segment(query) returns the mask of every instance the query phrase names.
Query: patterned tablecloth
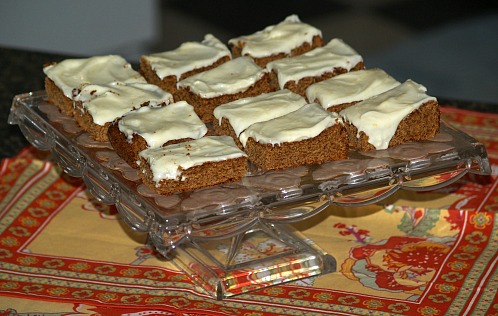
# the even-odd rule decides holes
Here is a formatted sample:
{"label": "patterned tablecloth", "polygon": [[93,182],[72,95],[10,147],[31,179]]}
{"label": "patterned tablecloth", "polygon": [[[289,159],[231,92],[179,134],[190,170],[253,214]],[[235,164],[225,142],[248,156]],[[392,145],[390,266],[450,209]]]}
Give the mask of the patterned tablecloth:
{"label": "patterned tablecloth", "polygon": [[496,213],[498,209],[498,115],[443,108],[443,117],[485,144],[494,171],[491,176],[469,175],[443,189],[418,193],[401,191],[379,204],[355,208],[331,208],[308,220],[298,223],[296,227],[334,257],[338,265],[337,272],[272,287],[218,301],[202,293],[189,278],[159,256],[149,244],[145,234],[133,232],[120,218],[115,208],[98,203],[89,196],[81,180],[64,175],[47,154],[28,147],[15,157],[3,160],[0,167],[0,315],[83,315],[87,314],[116,315],[292,315],[315,314],[350,315],[498,315],[498,274],[497,270],[498,230]]}

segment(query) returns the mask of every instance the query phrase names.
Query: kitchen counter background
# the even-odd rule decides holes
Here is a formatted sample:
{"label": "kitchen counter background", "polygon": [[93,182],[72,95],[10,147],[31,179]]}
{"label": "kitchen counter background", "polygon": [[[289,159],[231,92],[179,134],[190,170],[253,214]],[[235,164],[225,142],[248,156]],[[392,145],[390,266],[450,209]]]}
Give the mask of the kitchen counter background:
{"label": "kitchen counter background", "polygon": [[42,69],[44,63],[51,61],[58,61],[70,57],[61,55],[34,52],[30,51],[6,48],[0,47],[0,63],[1,61],[0,73],[0,158],[7,158],[15,155],[28,144],[17,125],[12,125],[8,124],[8,118],[12,102],[14,96],[22,93],[44,89],[44,75]]}

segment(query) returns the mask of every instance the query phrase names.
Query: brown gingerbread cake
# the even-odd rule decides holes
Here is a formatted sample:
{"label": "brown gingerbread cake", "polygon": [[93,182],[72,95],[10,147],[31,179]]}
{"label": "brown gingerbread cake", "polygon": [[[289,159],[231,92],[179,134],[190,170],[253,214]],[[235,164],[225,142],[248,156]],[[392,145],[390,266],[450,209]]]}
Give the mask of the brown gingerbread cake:
{"label": "brown gingerbread cake", "polygon": [[259,66],[249,57],[238,57],[227,62],[217,67],[189,77],[179,82],[177,95],[179,100],[183,100],[194,106],[196,112],[203,122],[207,123],[213,121],[213,111],[219,105],[233,101],[242,98],[254,96],[264,93],[272,92],[278,89],[276,83],[271,80],[271,76],[268,70]]}
{"label": "brown gingerbread cake", "polygon": [[227,46],[211,34],[206,34],[202,42],[185,42],[177,48],[173,50],[164,52],[141,56],[140,61],[140,72],[148,82],[157,85],[174,96],[176,101],[180,100],[176,98],[177,82],[182,80],[198,73],[214,68],[231,59],[231,53]]}
{"label": "brown gingerbread cake", "polygon": [[305,105],[295,111],[271,120],[255,123],[242,132],[239,138],[250,161],[263,170],[274,170],[310,164],[318,164],[326,161],[347,159],[348,149],[347,133],[344,125],[337,113],[330,113],[316,103]]}
{"label": "brown gingerbread cake", "polygon": [[401,83],[379,68],[378,68],[359,70],[338,75],[320,82],[315,83],[306,89],[306,97],[309,102],[316,102],[329,111],[338,112],[354,104],[384,92],[393,88]]}
{"label": "brown gingerbread cake", "polygon": [[297,56],[315,48],[323,46],[323,41],[322,34],[320,30],[308,24],[301,22],[297,15],[290,15],[283,21],[275,25],[269,26],[262,30],[249,35],[242,36],[230,39],[229,44],[231,47],[233,57],[246,56],[252,57],[259,66],[265,67],[267,63],[279,59],[291,56]]}
{"label": "brown gingerbread cake", "polygon": [[57,106],[61,112],[69,116],[73,116],[74,109],[72,97],[66,96],[59,87],[55,84],[53,80],[46,76],[44,82],[45,86],[45,90],[47,94],[47,98],[50,103]]}
{"label": "brown gingerbread cake", "polygon": [[156,148],[172,144],[200,138],[204,136],[208,131],[207,127],[199,118],[191,105],[184,101],[180,101],[166,106],[158,107],[144,106],[129,112],[114,121],[108,128],[108,137],[111,144],[118,155],[134,168],[138,168],[139,154],[143,150],[150,148]]}
{"label": "brown gingerbread cake", "polygon": [[45,75],[45,88],[49,102],[55,105],[65,114],[71,116],[74,112],[74,98],[80,91],[84,85],[91,84],[107,84],[113,82],[145,82],[145,80],[137,71],[133,70],[131,65],[123,57],[116,55],[106,55],[86,58],[74,59],[67,59],[60,62],[54,62],[45,64],[43,68]]}
{"label": "brown gingerbread cake", "polygon": [[76,121],[84,131],[88,132],[91,137],[97,141],[108,142],[108,129],[113,121],[130,111],[145,106],[163,106],[173,102],[172,95],[164,91],[157,86],[146,83],[127,83],[116,82],[109,84],[89,84],[83,87],[79,93],[74,99],[74,117]]}
{"label": "brown gingerbread cake", "polygon": [[214,113],[213,127],[216,134],[221,135],[227,135],[232,137],[240,148],[244,148],[239,140],[240,134],[251,125],[258,122],[270,120],[294,111],[306,104],[306,100],[302,97],[286,89],[268,93],[264,93],[258,96],[239,99],[219,106],[215,108]]}
{"label": "brown gingerbread cake", "polygon": [[73,116],[76,121],[95,141],[109,141],[117,154],[136,170],[144,183],[156,193],[170,195],[240,180],[255,167],[265,170],[275,170],[347,159],[350,148],[361,151],[380,150],[408,142],[425,140],[435,136],[439,129],[439,106],[436,98],[427,95],[425,87],[410,80],[400,83],[380,69],[366,69],[362,57],[340,39],[333,39],[324,46],[321,30],[302,22],[295,14],[256,33],[230,39],[227,46],[209,33],[201,42],[186,42],[174,50],[141,56],[139,72],[135,71],[121,56],[113,55],[68,60],[44,65],[45,83],[48,99],[64,113]]}
{"label": "brown gingerbread cake", "polygon": [[278,82],[281,89],[285,88],[290,90],[305,97],[307,88],[313,84],[338,75],[344,73],[357,70],[364,69],[364,64],[362,56],[340,39],[335,38],[322,47],[316,48],[301,55],[293,57],[284,58],[268,63],[266,67],[271,71],[274,77]]}
{"label": "brown gingerbread cake", "polygon": [[385,92],[357,103],[339,112],[346,124],[350,146],[361,151],[365,151],[385,149],[408,142],[425,140],[433,137],[439,132],[440,122],[440,111],[436,98],[427,95],[425,87],[408,79],[403,83]]}
{"label": "brown gingerbread cake", "polygon": [[246,174],[247,160],[246,154],[238,148],[230,136],[206,136],[195,140],[174,144],[163,147],[143,150],[140,154],[140,176],[145,184],[157,193],[168,195],[177,193],[240,180]]}

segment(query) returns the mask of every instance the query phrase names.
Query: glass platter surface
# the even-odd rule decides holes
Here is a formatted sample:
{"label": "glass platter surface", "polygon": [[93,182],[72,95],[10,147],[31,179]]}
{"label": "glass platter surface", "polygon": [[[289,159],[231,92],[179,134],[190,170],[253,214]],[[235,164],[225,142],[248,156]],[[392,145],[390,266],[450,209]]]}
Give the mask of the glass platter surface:
{"label": "glass platter surface", "polygon": [[[60,113],[56,107],[47,102],[44,90],[19,95],[14,98],[9,117],[9,124],[17,124],[28,141],[36,148],[51,152],[58,165],[69,175],[83,178],[88,190],[100,201],[116,207],[124,221],[132,228],[149,234],[150,239],[159,252],[187,274],[207,293],[215,298],[220,299],[281,283],[335,271],[336,263],[332,254],[326,253],[311,241],[293,229],[290,224],[305,220],[334,205],[347,207],[371,204],[382,200],[398,190],[429,190],[441,188],[457,180],[467,173],[490,174],[491,170],[485,147],[475,139],[441,121],[441,132],[431,140],[405,144],[388,149],[369,152],[350,151],[349,159],[276,171],[262,171],[249,164],[247,175],[240,181],[170,196],[157,195],[142,183],[136,171],[116,155],[109,143],[95,142],[77,126],[73,119]],[[257,252],[242,245],[272,243],[274,251],[269,252]]]}

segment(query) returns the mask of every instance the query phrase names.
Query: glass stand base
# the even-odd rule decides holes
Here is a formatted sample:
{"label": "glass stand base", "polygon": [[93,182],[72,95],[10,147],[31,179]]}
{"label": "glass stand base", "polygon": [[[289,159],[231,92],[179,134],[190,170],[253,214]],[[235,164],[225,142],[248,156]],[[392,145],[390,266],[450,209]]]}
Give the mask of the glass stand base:
{"label": "glass stand base", "polygon": [[278,225],[259,223],[253,228],[242,234],[230,237],[222,237],[210,239],[194,240],[183,243],[172,251],[165,255],[180,269],[188,275],[210,295],[219,300],[236,295],[291,281],[336,271],[336,261],[332,255],[326,253],[289,225]]}

